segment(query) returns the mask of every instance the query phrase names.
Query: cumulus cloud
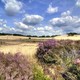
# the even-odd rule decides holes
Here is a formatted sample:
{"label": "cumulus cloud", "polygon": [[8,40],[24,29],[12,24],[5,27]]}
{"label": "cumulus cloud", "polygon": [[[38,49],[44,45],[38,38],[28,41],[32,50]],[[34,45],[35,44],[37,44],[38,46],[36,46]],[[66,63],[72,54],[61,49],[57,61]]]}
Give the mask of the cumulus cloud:
{"label": "cumulus cloud", "polygon": [[51,13],[50,14],[58,12],[58,7],[52,7],[52,4],[50,4],[47,10],[47,13]]}
{"label": "cumulus cloud", "polygon": [[24,32],[20,29],[18,29],[14,27],[10,26],[7,25],[7,21],[3,19],[0,19],[0,32],[5,33],[19,33]]}
{"label": "cumulus cloud", "polygon": [[2,27],[8,22],[6,20],[2,19],[0,19],[0,27]]}
{"label": "cumulus cloud", "polygon": [[[69,11],[67,12],[65,12],[61,14],[61,17],[54,18],[50,20],[50,24],[54,27],[58,27],[63,29],[65,33],[66,32],[73,32],[74,28],[76,32],[76,28],[79,28],[80,26],[80,18],[77,16],[71,16]],[[64,17],[64,15],[65,15],[65,16]]]}
{"label": "cumulus cloud", "polygon": [[32,26],[27,25],[21,22],[16,22],[14,23],[17,28],[24,30],[28,30],[32,28]]}
{"label": "cumulus cloud", "polygon": [[17,30],[15,28],[7,26],[5,23],[4,26],[3,24],[1,28],[0,26],[0,32],[5,33],[13,33]]}
{"label": "cumulus cloud", "polygon": [[22,9],[23,3],[19,1],[15,0],[2,0],[2,1],[5,5],[5,10],[7,14],[7,15],[11,16],[15,15]]}
{"label": "cumulus cloud", "polygon": [[77,0],[76,2],[76,6],[79,7],[80,7],[80,0]]}
{"label": "cumulus cloud", "polygon": [[60,16],[64,17],[69,16],[71,13],[69,10],[60,14],[62,15]]}
{"label": "cumulus cloud", "polygon": [[51,26],[45,26],[43,27],[36,27],[35,30],[42,31],[49,31],[53,29]]}
{"label": "cumulus cloud", "polygon": [[23,19],[23,23],[29,25],[35,25],[41,22],[44,18],[42,16],[38,15],[27,15],[27,13]]}
{"label": "cumulus cloud", "polygon": [[38,27],[34,28],[35,31],[33,31],[40,35],[59,35],[63,34],[63,30],[59,28],[53,28],[52,26],[46,25],[48,26]]}

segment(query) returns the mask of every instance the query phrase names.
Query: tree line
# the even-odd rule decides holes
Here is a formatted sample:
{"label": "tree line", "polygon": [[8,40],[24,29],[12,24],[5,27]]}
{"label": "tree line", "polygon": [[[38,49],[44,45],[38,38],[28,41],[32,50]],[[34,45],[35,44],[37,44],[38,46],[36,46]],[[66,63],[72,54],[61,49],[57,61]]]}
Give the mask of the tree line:
{"label": "tree line", "polygon": [[[17,34],[5,33],[0,33],[0,36],[3,35],[1,36],[6,35],[18,36],[31,37],[52,37],[61,36],[59,35],[50,35],[52,36],[48,35],[44,35],[40,36],[34,35],[29,35]],[[69,36],[80,35],[80,33],[65,33]]]}

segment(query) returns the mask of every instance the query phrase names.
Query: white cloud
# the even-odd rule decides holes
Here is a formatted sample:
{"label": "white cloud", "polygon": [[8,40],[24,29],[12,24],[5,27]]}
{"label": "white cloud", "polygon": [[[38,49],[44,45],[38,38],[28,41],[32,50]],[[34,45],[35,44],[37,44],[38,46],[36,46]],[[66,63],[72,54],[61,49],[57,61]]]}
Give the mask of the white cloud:
{"label": "white cloud", "polygon": [[2,0],[2,1],[5,5],[5,10],[7,14],[7,15],[12,16],[16,14],[22,9],[23,3],[19,1],[15,0]]}
{"label": "white cloud", "polygon": [[10,27],[5,24],[1,27],[0,28],[0,32],[5,33],[14,33],[16,29],[12,27]]}
{"label": "white cloud", "polygon": [[0,32],[5,33],[21,33],[23,31],[20,29],[18,29],[7,25],[7,21],[3,19],[0,19]]}
{"label": "white cloud", "polygon": [[0,27],[2,27],[8,22],[6,20],[2,19],[0,19]]}
{"label": "white cloud", "polygon": [[45,26],[43,27],[36,27],[35,30],[40,31],[49,31],[54,29],[50,26]]}
{"label": "white cloud", "polygon": [[61,15],[62,17],[69,16],[71,13],[69,10],[67,11],[62,13]]}
{"label": "white cloud", "polygon": [[33,29],[36,31],[33,31],[37,33],[35,34],[42,35],[59,35],[63,34],[63,30],[59,28],[52,28],[54,27],[47,25],[49,26],[37,27]]}
{"label": "white cloud", "polygon": [[39,31],[44,31],[44,28],[43,27],[39,27],[35,29]]}
{"label": "white cloud", "polygon": [[47,10],[47,13],[52,13],[50,14],[58,12],[58,7],[52,7],[52,4],[50,4]]}
{"label": "white cloud", "polygon": [[77,0],[76,2],[76,6],[79,7],[80,7],[80,0]]}
{"label": "white cloud", "polygon": [[[71,16],[69,11],[67,12],[65,12],[61,14],[61,17],[54,18],[50,20],[50,24],[54,27],[58,27],[62,29],[63,29],[64,32],[73,32],[74,28],[76,32],[76,28],[79,28],[80,26],[80,18],[77,16]],[[65,15],[65,16],[64,17],[64,15]]]}
{"label": "white cloud", "polygon": [[38,15],[27,15],[27,13],[23,19],[23,23],[27,24],[28,25],[35,25],[41,22],[44,18],[42,16]]}
{"label": "white cloud", "polygon": [[14,22],[15,25],[17,29],[20,29],[24,31],[30,30],[34,27],[33,26],[27,25],[22,22]]}

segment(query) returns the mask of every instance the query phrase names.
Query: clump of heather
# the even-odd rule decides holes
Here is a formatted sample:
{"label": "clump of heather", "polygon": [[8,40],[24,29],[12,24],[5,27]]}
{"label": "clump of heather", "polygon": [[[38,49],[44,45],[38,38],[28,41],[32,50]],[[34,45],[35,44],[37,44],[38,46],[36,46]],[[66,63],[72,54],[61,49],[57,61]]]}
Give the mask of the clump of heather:
{"label": "clump of heather", "polygon": [[40,42],[39,44],[39,48],[38,48],[36,56],[39,58],[37,59],[44,61],[44,55],[54,47],[57,45],[57,41],[55,40],[47,40],[49,41]]}
{"label": "clump of heather", "polygon": [[50,49],[54,46],[55,47],[57,43],[57,41],[55,40],[47,40],[49,41],[40,42],[39,44],[39,48]]}
{"label": "clump of heather", "polygon": [[[54,40],[50,40],[49,42],[49,40],[44,42],[39,43],[39,48],[38,48],[36,56],[42,65],[44,70],[46,65],[46,71],[44,71],[49,73],[50,77],[51,76],[55,76],[54,77],[56,76],[52,75],[52,72],[50,75],[49,71],[50,72],[49,68],[55,66],[54,70],[58,73],[55,73],[55,75],[60,74],[60,76],[62,76],[65,80],[77,80],[76,77],[72,77],[73,76],[75,76],[73,75],[80,77],[77,75],[80,75],[80,74],[74,75],[76,74],[72,74],[72,73],[68,71],[71,67],[72,65],[73,67],[73,63],[74,61],[75,65],[79,65],[80,68],[80,41],[65,40],[59,40],[61,41],[56,40],[58,41]],[[64,76],[66,75],[69,76],[65,79]],[[69,75],[70,76],[73,78],[70,79]],[[78,69],[80,69],[79,67]],[[52,71],[52,68],[51,69]],[[78,79],[79,80],[80,78]]]}
{"label": "clump of heather", "polygon": [[76,63],[74,63],[69,67],[68,68],[64,73],[62,73],[63,78],[66,80],[80,80],[80,62],[79,61],[80,59],[76,59],[75,62]]}
{"label": "clump of heather", "polygon": [[78,57],[79,55],[79,50],[80,52],[79,48],[80,50],[80,44],[79,46],[80,41],[65,40],[55,41],[57,40],[55,40],[50,40],[46,41],[39,43],[39,47],[37,51],[37,54],[36,55],[41,62],[52,63],[60,63],[62,61],[68,62],[68,59],[70,63],[71,60],[69,59],[74,59]]}
{"label": "clump of heather", "polygon": [[20,54],[21,53],[15,53],[17,54],[13,55],[9,53],[10,54],[5,54],[0,52],[0,80],[33,80],[33,76],[32,69],[31,65],[29,61],[25,56]]}

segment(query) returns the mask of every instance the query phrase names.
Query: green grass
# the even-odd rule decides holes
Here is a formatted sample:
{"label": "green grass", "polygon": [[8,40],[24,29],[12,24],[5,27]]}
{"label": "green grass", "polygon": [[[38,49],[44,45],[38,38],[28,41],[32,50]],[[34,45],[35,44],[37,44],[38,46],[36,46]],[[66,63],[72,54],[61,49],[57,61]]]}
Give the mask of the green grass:
{"label": "green grass", "polygon": [[33,73],[34,77],[34,79],[32,80],[53,80],[51,78],[45,75],[44,74],[42,70],[43,69],[37,68],[39,67],[34,67]]}

